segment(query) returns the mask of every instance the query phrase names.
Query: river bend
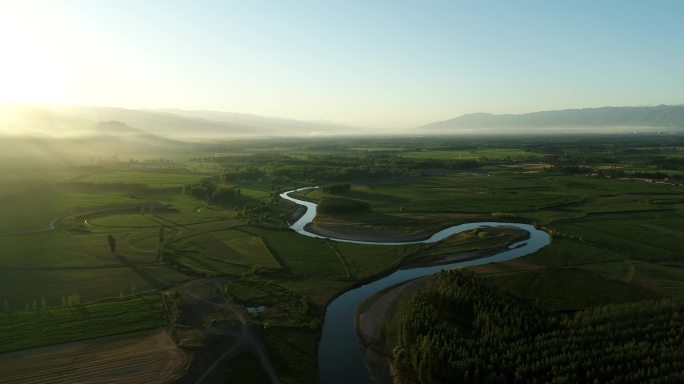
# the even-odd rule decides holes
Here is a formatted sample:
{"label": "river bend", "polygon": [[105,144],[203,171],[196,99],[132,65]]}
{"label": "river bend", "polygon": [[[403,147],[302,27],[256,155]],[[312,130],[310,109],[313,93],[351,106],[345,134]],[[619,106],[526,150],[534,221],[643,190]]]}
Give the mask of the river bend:
{"label": "river bend", "polygon": [[308,231],[307,226],[316,218],[317,204],[292,197],[290,193],[311,191],[318,187],[305,187],[281,193],[280,197],[302,206],[307,210],[298,220],[290,225],[291,229],[304,236],[327,239],[334,241],[362,244],[391,246],[438,242],[452,235],[477,228],[498,227],[513,227],[529,232],[529,238],[495,254],[474,259],[433,266],[402,269],[363,285],[345,292],[334,299],[327,307],[318,352],[318,363],[320,379],[323,384],[366,383],[391,383],[390,371],[385,367],[381,373],[372,378],[366,366],[366,361],[360,347],[354,323],[354,319],[357,306],[365,300],[389,287],[417,278],[433,274],[442,270],[507,261],[533,253],[549,244],[551,240],[550,235],[528,224],[500,222],[480,222],[461,224],[442,229],[424,240],[399,242],[362,241],[324,236]]}

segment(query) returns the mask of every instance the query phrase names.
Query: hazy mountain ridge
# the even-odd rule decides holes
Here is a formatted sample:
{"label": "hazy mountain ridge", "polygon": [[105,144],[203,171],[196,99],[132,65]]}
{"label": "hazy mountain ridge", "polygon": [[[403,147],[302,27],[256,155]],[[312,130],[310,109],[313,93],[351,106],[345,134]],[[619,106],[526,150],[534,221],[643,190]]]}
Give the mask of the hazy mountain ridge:
{"label": "hazy mountain ridge", "polygon": [[[353,131],[362,132],[357,128],[329,123],[323,123],[276,118],[226,112],[206,111],[158,110],[149,110],[106,107],[90,107],[74,106],[66,107],[15,105],[2,105],[0,109],[0,134],[40,136],[61,138],[85,135],[91,136],[104,133],[99,124],[110,122],[119,122],[128,127],[128,133],[132,128],[142,133],[169,139],[198,141],[221,139],[259,137],[305,136],[327,134],[344,134]],[[120,130],[114,130],[121,134]]]}
{"label": "hazy mountain ridge", "polygon": [[291,119],[232,112],[205,110],[160,109],[153,111],[171,114],[177,116],[181,116],[189,118],[231,123],[249,127],[257,127],[277,133],[284,129],[307,130],[309,134],[337,132],[352,130],[359,130],[359,128],[327,121],[312,121]]}
{"label": "hazy mountain ridge", "polygon": [[[105,107],[65,107],[18,105],[0,105],[0,136],[18,136],[49,139],[87,139],[92,141],[99,137],[108,141],[140,145],[149,144],[178,145],[182,141],[204,142],[245,138],[301,137],[369,134],[369,130],[329,122],[307,121],[216,111],[189,111],[173,109],[148,110]],[[426,133],[447,134],[469,133],[473,134],[504,133],[516,134],[525,133],[596,133],[646,131],[684,131],[684,105],[661,105],[650,107],[607,107],[534,112],[522,114],[502,114],[476,113],[429,124],[414,130]],[[393,131],[376,129],[375,134],[410,134],[411,130]]]}
{"label": "hazy mountain ridge", "polygon": [[428,124],[420,128],[433,130],[460,129],[495,128],[562,128],[581,127],[586,128],[631,127],[643,127],[662,128],[670,130],[684,130],[684,105],[662,105],[649,107],[608,107],[544,111],[521,114],[499,114],[479,113],[469,114],[443,121]]}

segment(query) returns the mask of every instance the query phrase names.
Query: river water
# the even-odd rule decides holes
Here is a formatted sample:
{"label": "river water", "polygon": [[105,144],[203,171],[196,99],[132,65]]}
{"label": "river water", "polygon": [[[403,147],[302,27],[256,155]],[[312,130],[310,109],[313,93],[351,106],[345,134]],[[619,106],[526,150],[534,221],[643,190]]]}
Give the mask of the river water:
{"label": "river water", "polygon": [[438,242],[452,235],[477,228],[496,227],[514,227],[528,232],[530,237],[526,240],[516,243],[496,254],[472,260],[434,266],[400,269],[388,275],[361,286],[345,292],[333,300],[327,307],[318,352],[318,363],[320,379],[323,384],[340,384],[349,383],[368,384],[375,383],[390,384],[391,380],[388,367],[374,367],[370,369],[359,342],[354,323],[356,307],[365,300],[387,288],[416,278],[459,267],[474,266],[510,260],[533,253],[549,244],[552,240],[547,233],[527,224],[499,222],[481,222],[462,224],[446,228],[435,233],[427,239],[419,241],[399,242],[381,242],[359,241],[322,236],[310,232],[305,228],[316,216],[316,203],[301,200],[290,196],[291,193],[312,190],[318,187],[307,187],[281,193],[280,197],[306,207],[306,212],[289,227],[304,236],[329,239],[335,241],[352,243],[388,246]]}

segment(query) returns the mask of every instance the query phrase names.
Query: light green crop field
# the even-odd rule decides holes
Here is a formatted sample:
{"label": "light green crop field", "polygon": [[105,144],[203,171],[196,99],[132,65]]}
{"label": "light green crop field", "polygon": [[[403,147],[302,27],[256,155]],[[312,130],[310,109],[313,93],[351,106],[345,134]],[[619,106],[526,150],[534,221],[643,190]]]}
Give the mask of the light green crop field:
{"label": "light green crop field", "polygon": [[250,237],[240,238],[223,241],[227,246],[234,251],[233,253],[238,259],[242,259],[244,264],[252,263],[258,266],[269,267],[279,267],[280,265],[273,256],[260,237],[254,236]]}

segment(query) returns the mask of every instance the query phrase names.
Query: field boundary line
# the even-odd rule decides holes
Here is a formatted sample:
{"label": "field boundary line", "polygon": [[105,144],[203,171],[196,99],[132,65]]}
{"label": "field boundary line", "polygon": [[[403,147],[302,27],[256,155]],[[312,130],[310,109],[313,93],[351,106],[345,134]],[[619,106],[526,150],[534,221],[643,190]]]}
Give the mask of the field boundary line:
{"label": "field boundary line", "polygon": [[347,279],[352,277],[347,263],[343,256],[342,256],[336,248],[332,245],[330,240],[326,238],[325,241],[326,243],[329,247],[337,256],[341,262],[345,270]]}

